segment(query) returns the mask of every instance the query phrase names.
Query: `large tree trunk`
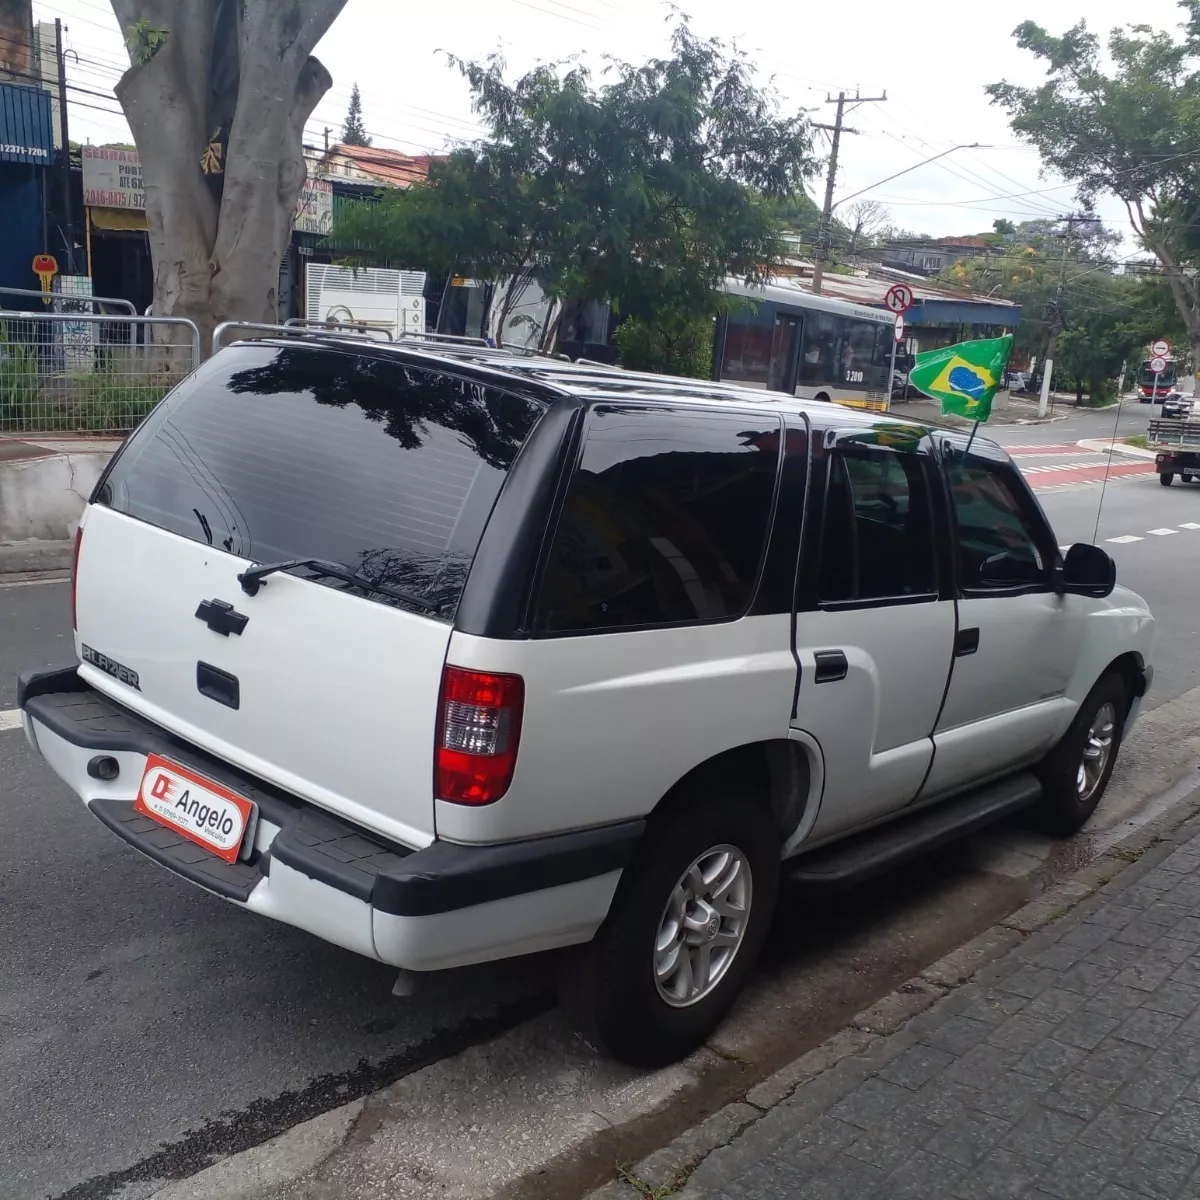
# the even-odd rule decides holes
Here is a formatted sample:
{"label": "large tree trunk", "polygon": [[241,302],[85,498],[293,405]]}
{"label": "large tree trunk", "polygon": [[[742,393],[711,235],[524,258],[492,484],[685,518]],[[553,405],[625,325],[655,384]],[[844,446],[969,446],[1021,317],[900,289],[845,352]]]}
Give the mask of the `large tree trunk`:
{"label": "large tree trunk", "polygon": [[[310,52],[347,2],[343,0],[111,0],[119,22],[126,33],[139,26],[167,32],[166,42],[150,57],[138,56],[115,88],[141,156],[154,276],[154,314],[189,318],[199,326],[205,354],[216,325],[228,319],[275,323],[279,269],[289,239],[293,214],[306,174],[302,148],[303,126],[333,80]],[[220,171],[206,174],[201,163],[214,136],[226,146]]]}

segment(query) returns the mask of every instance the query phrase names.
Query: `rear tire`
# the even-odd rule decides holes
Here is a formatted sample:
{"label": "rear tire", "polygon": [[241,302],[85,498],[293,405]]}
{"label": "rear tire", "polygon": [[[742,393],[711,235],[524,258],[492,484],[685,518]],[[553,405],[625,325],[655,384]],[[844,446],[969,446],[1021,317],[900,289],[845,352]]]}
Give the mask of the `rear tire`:
{"label": "rear tire", "polygon": [[1129,697],[1125,680],[1119,673],[1113,672],[1102,677],[1085,700],[1066,734],[1037,770],[1044,792],[1031,811],[1034,822],[1043,832],[1056,837],[1068,837],[1079,831],[1094,812],[1106,789],[1120,749],[1122,731],[1129,707]]}
{"label": "rear tire", "polygon": [[1162,486],[1167,487],[1171,486],[1175,476],[1171,473],[1163,473],[1159,475],[1159,481]]}
{"label": "rear tire", "polygon": [[637,1066],[659,1066],[674,1062],[702,1044],[728,1013],[759,956],[773,917],[780,873],[780,838],[765,804],[745,790],[732,787],[690,800],[654,817],[634,862],[625,870],[606,921],[591,944],[565,953],[560,959],[559,998],[587,1038],[609,1056]]}

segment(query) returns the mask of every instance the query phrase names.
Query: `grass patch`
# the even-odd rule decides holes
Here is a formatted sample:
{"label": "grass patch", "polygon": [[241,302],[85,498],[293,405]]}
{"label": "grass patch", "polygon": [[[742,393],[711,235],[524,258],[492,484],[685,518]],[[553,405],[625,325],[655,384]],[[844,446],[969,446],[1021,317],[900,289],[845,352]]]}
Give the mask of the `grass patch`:
{"label": "grass patch", "polygon": [[676,1173],[669,1183],[656,1188],[637,1176],[625,1165],[617,1164],[617,1177],[630,1186],[640,1196],[647,1200],[668,1200],[685,1186],[692,1172],[688,1169],[682,1169]]}
{"label": "grass patch", "polygon": [[1148,447],[1148,435],[1144,434],[1135,434],[1126,437],[1124,440],[1125,444],[1143,449]]}
{"label": "grass patch", "polygon": [[1115,848],[1109,852],[1111,856],[1127,863],[1136,863],[1143,857],[1146,851],[1145,848],[1138,850],[1126,848]]}

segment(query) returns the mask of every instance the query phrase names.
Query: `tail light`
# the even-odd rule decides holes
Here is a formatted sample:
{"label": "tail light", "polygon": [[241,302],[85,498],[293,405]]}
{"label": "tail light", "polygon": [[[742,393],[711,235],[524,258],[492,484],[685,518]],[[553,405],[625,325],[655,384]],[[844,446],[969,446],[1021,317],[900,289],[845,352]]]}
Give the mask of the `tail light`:
{"label": "tail light", "polygon": [[77,612],[76,603],[78,568],[83,532],[82,527],[78,527],[75,534],[70,582],[70,604],[71,622],[73,631],[77,631]]}
{"label": "tail light", "polygon": [[512,782],[520,737],[524,698],[524,684],[520,676],[481,673],[447,665],[443,673],[436,744],[436,794],[439,799],[467,805],[486,805],[503,798]]}

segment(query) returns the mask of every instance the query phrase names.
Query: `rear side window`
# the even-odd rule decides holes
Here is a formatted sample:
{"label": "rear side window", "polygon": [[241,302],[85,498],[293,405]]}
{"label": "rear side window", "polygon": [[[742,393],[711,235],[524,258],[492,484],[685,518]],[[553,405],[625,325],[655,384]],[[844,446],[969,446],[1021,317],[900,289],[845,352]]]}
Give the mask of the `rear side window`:
{"label": "rear side window", "polygon": [[[96,501],[171,532],[261,564],[305,557],[327,560],[378,583],[418,594],[445,618],[453,615],[482,532],[507,472],[543,409],[540,403],[434,371],[326,349],[246,344],[229,349],[201,368],[155,411],[116,461]],[[325,577],[318,582],[380,598],[378,594]]]}
{"label": "rear side window", "polygon": [[934,594],[937,590],[930,503],[921,459],[914,454],[856,451],[831,455],[829,462],[829,475],[819,575],[819,597],[822,602],[833,603],[907,598]]}
{"label": "rear side window", "polygon": [[778,421],[728,413],[600,407],[591,413],[581,460],[571,482],[549,556],[539,608],[539,627],[544,634],[612,630],[716,621],[743,615],[752,599],[770,529],[782,439]]}

